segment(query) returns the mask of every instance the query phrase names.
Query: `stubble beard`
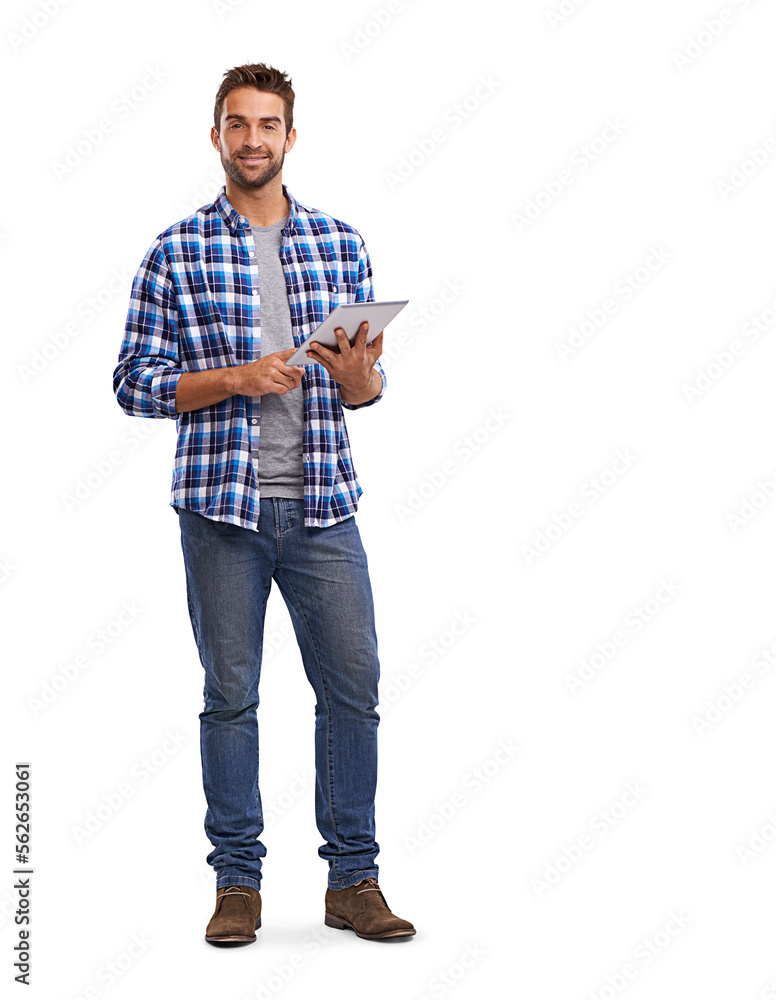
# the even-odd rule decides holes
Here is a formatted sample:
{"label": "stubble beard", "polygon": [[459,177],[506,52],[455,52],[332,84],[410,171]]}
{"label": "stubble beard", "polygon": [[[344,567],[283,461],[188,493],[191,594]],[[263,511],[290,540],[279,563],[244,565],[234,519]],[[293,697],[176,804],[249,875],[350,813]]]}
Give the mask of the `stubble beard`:
{"label": "stubble beard", "polygon": [[236,154],[231,160],[226,152],[222,147],[221,154],[221,161],[226,174],[237,183],[246,188],[259,189],[265,186],[279,174],[283,166],[285,151],[282,152],[279,158],[270,158],[270,154],[266,153],[268,160],[260,168],[248,168],[250,174],[244,170],[239,159],[240,154]]}

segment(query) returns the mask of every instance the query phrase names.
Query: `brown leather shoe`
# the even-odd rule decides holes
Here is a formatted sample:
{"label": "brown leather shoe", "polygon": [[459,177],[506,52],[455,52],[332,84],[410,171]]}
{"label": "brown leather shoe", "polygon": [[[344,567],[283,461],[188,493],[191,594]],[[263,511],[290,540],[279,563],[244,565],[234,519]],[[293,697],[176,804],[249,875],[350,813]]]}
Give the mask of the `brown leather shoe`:
{"label": "brown leather shoe", "polygon": [[333,928],[354,930],[357,936],[366,939],[381,939],[410,936],[416,933],[414,926],[408,921],[398,917],[391,912],[383,895],[376,878],[370,877],[344,890],[334,890],[327,888],[325,899],[325,925]]}
{"label": "brown leather shoe", "polygon": [[245,885],[231,885],[217,889],[215,912],[207,925],[205,939],[212,943],[243,943],[252,942],[256,940],[255,930],[261,926],[261,897],[258,889]]}

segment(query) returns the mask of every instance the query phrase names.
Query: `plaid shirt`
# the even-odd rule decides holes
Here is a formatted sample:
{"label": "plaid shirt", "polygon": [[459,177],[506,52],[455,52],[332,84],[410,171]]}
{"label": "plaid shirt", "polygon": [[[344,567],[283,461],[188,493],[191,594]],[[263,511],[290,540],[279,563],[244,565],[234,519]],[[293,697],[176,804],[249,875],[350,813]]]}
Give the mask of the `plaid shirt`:
{"label": "plaid shirt", "polygon": [[[130,416],[177,419],[178,431],[170,504],[248,528],[259,529],[259,491],[256,456],[260,438],[261,397],[234,395],[216,404],[178,414],[175,410],[176,385],[183,372],[246,364],[260,357],[261,331],[259,276],[250,223],[233,209],[223,187],[214,201],[162,232],[148,250],[133,281],[124,336],[113,376],[113,388],[122,409]],[[295,347],[300,345],[338,303],[374,301],[371,262],[360,233],[346,224],[296,201],[283,184],[291,208],[279,251],[287,286]],[[355,513],[362,492],[353,464],[343,410],[372,405],[382,397],[387,381],[379,361],[375,364],[383,383],[379,394],[363,404],[349,404],[341,400],[340,388],[320,363],[307,366],[302,378],[304,425],[302,438],[305,527],[327,527]]]}

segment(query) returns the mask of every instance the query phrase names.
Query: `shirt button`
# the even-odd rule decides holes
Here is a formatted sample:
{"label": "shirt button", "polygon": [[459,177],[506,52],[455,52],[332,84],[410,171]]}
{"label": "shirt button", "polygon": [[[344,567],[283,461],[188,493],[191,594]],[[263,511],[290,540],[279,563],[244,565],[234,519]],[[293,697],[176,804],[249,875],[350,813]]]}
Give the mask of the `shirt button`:
{"label": "shirt button", "polygon": [[255,256],[255,252],[251,251],[249,252],[249,256],[253,257]]}
{"label": "shirt button", "polygon": [[251,419],[251,423],[255,425],[256,423],[257,425],[259,421],[258,418],[253,418]]}

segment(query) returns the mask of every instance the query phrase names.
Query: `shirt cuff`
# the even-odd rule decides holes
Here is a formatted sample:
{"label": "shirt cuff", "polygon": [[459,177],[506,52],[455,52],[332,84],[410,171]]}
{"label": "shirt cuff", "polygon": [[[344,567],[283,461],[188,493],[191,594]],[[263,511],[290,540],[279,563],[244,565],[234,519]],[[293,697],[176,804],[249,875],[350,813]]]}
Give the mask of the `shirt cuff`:
{"label": "shirt cuff", "polygon": [[178,381],[185,370],[175,367],[162,367],[152,374],[150,388],[150,393],[155,416],[170,418],[175,418],[179,416],[175,407],[175,400]]}

